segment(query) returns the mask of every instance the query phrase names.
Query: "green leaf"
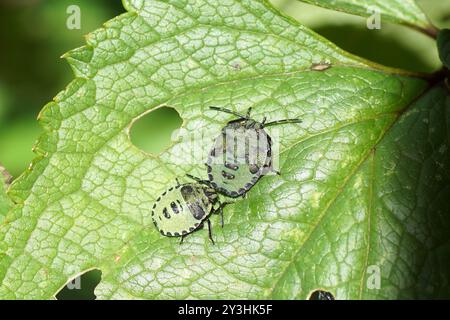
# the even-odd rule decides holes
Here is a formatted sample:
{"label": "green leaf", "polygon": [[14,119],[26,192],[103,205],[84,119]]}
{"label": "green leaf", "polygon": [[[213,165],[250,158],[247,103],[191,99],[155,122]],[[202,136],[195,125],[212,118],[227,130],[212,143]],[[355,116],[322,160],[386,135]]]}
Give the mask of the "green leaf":
{"label": "green leaf", "polygon": [[437,39],[437,44],[438,48],[439,56],[442,62],[447,68],[448,69],[450,69],[450,29],[444,29],[439,32]]}
{"label": "green leaf", "polygon": [[382,18],[388,21],[407,25],[424,30],[432,28],[426,16],[418,6],[415,0],[299,0],[303,2],[335,10],[357,15],[368,18],[372,15],[374,10],[380,13]]}
{"label": "green leaf", "polygon": [[[355,107],[368,116],[345,123],[338,122],[325,130],[294,137],[296,141],[283,149],[282,177],[264,177],[246,199],[238,201],[232,209],[227,211],[225,230],[215,229],[218,246],[211,246],[205,233],[187,238],[188,245],[179,246],[175,241],[169,245],[150,228],[143,230],[117,254],[121,258],[112,271],[108,270],[96,291],[99,296],[107,299],[128,298],[250,298],[305,299],[316,288],[328,289],[339,299],[448,298],[450,293],[448,281],[450,257],[449,234],[449,184],[450,176],[448,116],[450,105],[445,89],[438,87],[428,92],[404,113],[387,111],[384,106],[396,104],[394,90],[390,92],[387,78],[379,78],[382,89],[374,86],[374,79],[364,74],[370,85],[354,88],[368,99],[380,89],[392,97],[374,104],[361,101],[362,96],[350,94],[342,110],[330,109],[321,115],[327,120],[330,111],[339,119]],[[344,81],[332,80],[341,78],[352,79],[358,70],[335,70],[321,76],[330,79],[331,85],[320,87],[326,92],[344,85]],[[335,107],[340,105],[342,96],[336,93],[328,95]],[[381,277],[380,290],[371,287],[378,269]],[[310,109],[296,112],[305,119],[312,119]],[[314,86],[321,78],[317,75],[308,81]],[[299,101],[305,107],[305,101]]]}
{"label": "green leaf", "polygon": [[[449,186],[448,100],[443,88],[429,90],[426,81],[352,57],[292,20],[279,14],[267,2],[232,0],[221,2],[208,0],[138,1],[124,2],[128,11],[87,37],[88,45],[65,55],[78,77],[41,112],[40,121],[46,131],[34,149],[39,155],[28,172],[13,183],[10,194],[16,204],[0,233],[0,298],[52,298],[67,281],[81,272],[95,268],[102,270],[102,280],[97,290],[99,298],[306,298],[311,290],[318,288],[329,290],[338,298],[449,297],[449,262],[448,208]],[[257,119],[295,117],[303,119],[303,124],[271,128],[270,132],[280,143],[280,176],[265,176],[249,193],[247,199],[239,199],[225,209],[225,227],[221,230],[218,217],[212,217],[216,247],[209,242],[206,229],[188,236],[181,247],[178,239],[162,237],[153,226],[149,212],[157,196],[188,173],[204,177],[205,171],[202,160],[212,141],[191,150],[200,160],[194,163],[175,161],[189,156],[178,140],[159,156],[148,155],[132,145],[128,134],[130,126],[141,116],[161,106],[172,106],[182,115],[184,134],[202,134],[210,140],[231,117],[207,109],[210,105],[230,107],[242,112],[251,106]],[[366,284],[372,277],[370,266],[380,267],[382,288],[369,290]],[[327,62],[331,67],[322,71],[313,71],[311,66]]]}
{"label": "green leaf", "polygon": [[9,174],[1,164],[0,165],[0,224],[2,223],[5,216],[9,210],[11,206],[11,202],[9,198],[6,193],[7,187],[10,182],[11,178]]}

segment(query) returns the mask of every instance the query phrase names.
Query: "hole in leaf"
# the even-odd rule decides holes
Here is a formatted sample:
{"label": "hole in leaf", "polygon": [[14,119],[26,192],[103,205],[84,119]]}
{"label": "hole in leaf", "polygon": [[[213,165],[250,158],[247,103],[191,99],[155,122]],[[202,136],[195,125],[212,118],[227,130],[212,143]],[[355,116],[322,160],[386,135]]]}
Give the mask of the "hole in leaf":
{"label": "hole in leaf", "polygon": [[176,110],[170,107],[161,107],[145,115],[137,120],[132,126],[130,134],[132,143],[137,147],[147,153],[157,154],[163,151],[171,144],[171,138],[173,131],[181,127],[182,119]]}
{"label": "hole in leaf", "polygon": [[94,291],[101,279],[101,274],[102,274],[100,270],[95,269],[87,272],[76,278],[71,280],[57,293],[56,298],[59,300],[95,300],[96,298]]}
{"label": "hole in leaf", "polygon": [[312,292],[309,297],[309,300],[335,300],[335,298],[331,292],[319,289]]}

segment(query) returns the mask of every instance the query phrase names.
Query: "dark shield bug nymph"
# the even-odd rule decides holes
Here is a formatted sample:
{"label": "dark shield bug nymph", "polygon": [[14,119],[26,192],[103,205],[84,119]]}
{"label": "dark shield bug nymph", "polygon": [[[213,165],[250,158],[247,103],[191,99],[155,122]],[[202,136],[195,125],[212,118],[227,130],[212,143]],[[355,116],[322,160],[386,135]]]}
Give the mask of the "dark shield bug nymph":
{"label": "dark shield bug nymph", "polygon": [[212,187],[219,192],[231,197],[244,196],[258,181],[260,177],[270,172],[276,172],[273,168],[272,139],[263,128],[271,126],[290,123],[301,123],[300,119],[287,119],[270,122],[266,122],[266,118],[259,122],[249,117],[251,109],[249,107],[246,116],[230,110],[216,107],[210,107],[211,109],[235,115],[237,119],[231,121],[221,130],[221,134],[215,139],[214,145],[209,153],[207,162],[208,178]]}
{"label": "dark shield bug nymph", "polygon": [[[168,189],[159,196],[153,206],[152,213],[152,218],[155,225],[162,235],[172,237],[181,237],[181,243],[185,236],[202,227],[204,222],[207,221],[209,232],[209,237],[214,245],[211,233],[211,224],[209,218],[211,214],[218,212],[222,215],[223,208],[226,203],[220,204],[216,191],[205,183],[193,183],[179,184],[177,181],[177,185]],[[217,203],[221,205],[216,210],[212,207]]]}

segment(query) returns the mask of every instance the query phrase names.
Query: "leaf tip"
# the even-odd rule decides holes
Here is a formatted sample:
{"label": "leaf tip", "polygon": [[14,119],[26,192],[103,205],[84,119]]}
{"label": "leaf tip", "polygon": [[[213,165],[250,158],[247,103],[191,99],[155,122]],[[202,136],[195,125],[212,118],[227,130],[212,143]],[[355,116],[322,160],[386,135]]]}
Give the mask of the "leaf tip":
{"label": "leaf tip", "polygon": [[66,59],[71,67],[76,77],[88,78],[92,76],[94,72],[90,63],[93,56],[93,48],[88,45],[72,50],[62,55],[62,58]]}

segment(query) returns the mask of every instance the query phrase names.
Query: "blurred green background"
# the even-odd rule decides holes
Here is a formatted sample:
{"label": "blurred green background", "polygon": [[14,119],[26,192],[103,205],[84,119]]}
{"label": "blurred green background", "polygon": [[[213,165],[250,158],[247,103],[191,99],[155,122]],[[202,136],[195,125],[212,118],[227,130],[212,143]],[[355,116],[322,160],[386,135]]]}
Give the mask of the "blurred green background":
{"label": "blurred green background", "polygon": [[[102,26],[104,22],[124,11],[120,0],[0,0],[0,100],[0,161],[15,178],[26,169],[33,157],[32,147],[41,131],[36,119],[41,108],[48,102],[74,78],[72,72],[66,61],[59,57],[68,50],[84,45],[84,35]],[[274,5],[286,14],[293,17],[346,50],[376,62],[413,71],[426,72],[433,72],[441,67],[433,40],[413,30],[382,21],[382,30],[367,30],[365,18],[336,12],[301,3],[296,0],[270,0]],[[169,144],[171,132],[182,124],[177,112],[169,108],[163,108],[144,117],[132,129],[132,140],[139,147],[148,152],[157,153]],[[429,16],[433,23],[440,28],[450,27],[450,0],[418,0],[419,4]],[[64,289],[57,297],[63,299],[94,299],[93,289],[100,280],[101,273],[95,269],[81,278],[81,290],[72,290]],[[79,5],[81,12],[81,30],[69,30],[66,26],[66,21],[69,15],[66,11],[69,5]]]}

